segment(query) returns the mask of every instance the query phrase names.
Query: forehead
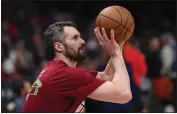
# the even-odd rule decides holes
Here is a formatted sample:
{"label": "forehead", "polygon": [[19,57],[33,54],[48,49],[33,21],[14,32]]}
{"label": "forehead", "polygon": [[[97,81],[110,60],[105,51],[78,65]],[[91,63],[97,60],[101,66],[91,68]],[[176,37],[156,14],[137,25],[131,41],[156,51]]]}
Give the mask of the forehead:
{"label": "forehead", "polygon": [[73,37],[75,35],[80,35],[79,31],[75,28],[74,27],[66,26],[64,28],[64,33],[65,37]]}

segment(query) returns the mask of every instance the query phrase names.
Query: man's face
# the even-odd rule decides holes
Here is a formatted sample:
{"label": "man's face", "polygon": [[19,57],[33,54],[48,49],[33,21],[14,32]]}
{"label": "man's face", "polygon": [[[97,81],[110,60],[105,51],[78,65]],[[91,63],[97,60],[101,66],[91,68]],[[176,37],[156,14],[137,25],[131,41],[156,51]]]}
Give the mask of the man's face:
{"label": "man's face", "polygon": [[63,46],[64,44],[64,49],[63,54],[70,59],[78,62],[82,61],[85,57],[85,41],[81,38],[80,34],[77,30],[77,29],[73,27],[67,27],[69,26],[65,27],[64,28],[64,41]]}

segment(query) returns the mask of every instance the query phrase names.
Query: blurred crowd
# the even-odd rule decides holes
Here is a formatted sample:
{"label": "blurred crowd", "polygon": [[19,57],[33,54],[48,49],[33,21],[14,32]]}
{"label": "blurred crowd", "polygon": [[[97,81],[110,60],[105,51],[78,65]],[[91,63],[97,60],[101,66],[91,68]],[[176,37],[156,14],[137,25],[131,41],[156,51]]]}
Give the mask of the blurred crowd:
{"label": "blurred crowd", "polygon": [[[82,62],[79,65],[89,70],[103,71],[109,59],[107,55],[99,45],[96,40],[93,30],[95,17],[103,8],[114,4],[121,5],[129,9],[134,17],[136,25],[134,34],[124,46],[123,53],[128,72],[129,73],[133,98],[131,102],[124,105],[102,102],[89,99],[86,100],[86,112],[177,112],[177,54],[176,20],[175,3],[162,3],[154,2],[145,4],[136,2],[138,4],[132,5],[135,3],[113,2],[104,2],[97,5],[92,3],[82,2],[69,3],[67,2],[33,2],[25,1],[27,2],[2,1],[1,44],[1,108],[2,112],[21,112],[26,94],[42,69],[46,66],[51,55],[47,55],[43,41],[43,33],[47,26],[55,21],[70,20],[76,23],[83,36],[86,41],[87,59]],[[138,9],[142,8],[141,11]]]}

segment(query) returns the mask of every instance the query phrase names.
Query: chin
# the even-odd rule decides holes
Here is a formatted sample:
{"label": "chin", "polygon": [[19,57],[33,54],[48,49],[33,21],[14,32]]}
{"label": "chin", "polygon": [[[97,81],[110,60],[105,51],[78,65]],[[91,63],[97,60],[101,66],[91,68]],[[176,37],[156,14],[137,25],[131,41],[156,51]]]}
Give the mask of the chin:
{"label": "chin", "polygon": [[85,55],[85,50],[80,50],[80,55]]}
{"label": "chin", "polygon": [[83,54],[79,53],[81,54],[77,57],[77,62],[80,62],[86,59],[86,57],[85,53],[81,53]]}

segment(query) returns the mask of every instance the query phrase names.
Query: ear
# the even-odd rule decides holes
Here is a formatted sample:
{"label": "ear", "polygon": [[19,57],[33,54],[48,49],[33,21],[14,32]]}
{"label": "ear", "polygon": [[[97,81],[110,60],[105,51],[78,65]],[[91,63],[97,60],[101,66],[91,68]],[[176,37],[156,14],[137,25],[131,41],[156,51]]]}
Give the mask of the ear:
{"label": "ear", "polygon": [[55,50],[59,52],[63,52],[64,51],[64,47],[62,43],[58,42],[55,42],[54,45]]}

